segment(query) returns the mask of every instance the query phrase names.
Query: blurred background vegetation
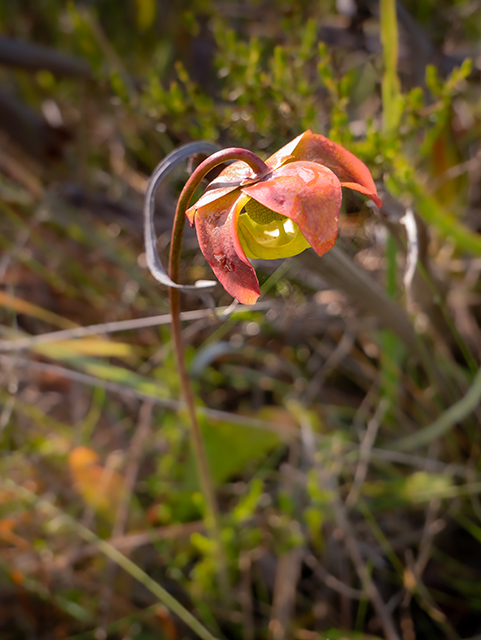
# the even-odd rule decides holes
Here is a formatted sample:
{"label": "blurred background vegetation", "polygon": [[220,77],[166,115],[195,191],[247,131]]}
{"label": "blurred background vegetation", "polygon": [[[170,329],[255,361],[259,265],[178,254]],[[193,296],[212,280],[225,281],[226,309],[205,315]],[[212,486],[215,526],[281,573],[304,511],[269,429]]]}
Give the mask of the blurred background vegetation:
{"label": "blurred background vegetation", "polygon": [[[384,55],[397,39],[381,38],[378,1],[372,0],[175,0],[84,0],[17,0],[0,3],[0,443],[0,637],[6,640],[240,638],[319,640],[481,638],[481,373],[481,89],[481,5],[475,0],[406,0],[398,6],[400,86]],[[191,295],[184,298],[185,337],[210,464],[222,512],[222,534],[228,554],[230,594],[218,590],[215,556],[202,520],[204,508],[189,443],[187,422],[173,360],[166,295],[147,272],[142,241],[142,204],[148,176],[163,157],[180,144],[199,139],[248,148],[265,157],[308,128],[344,144],[369,165],[385,204],[379,212],[354,193],[345,193],[336,249],[320,259],[309,250],[292,260],[255,263],[263,293],[256,308],[237,307],[225,317]],[[188,173],[180,169],[157,197],[159,249],[166,250],[176,197]],[[183,281],[212,277],[191,231],[184,240]],[[219,310],[232,302],[219,285],[212,301]],[[391,80],[390,106],[381,86]]]}

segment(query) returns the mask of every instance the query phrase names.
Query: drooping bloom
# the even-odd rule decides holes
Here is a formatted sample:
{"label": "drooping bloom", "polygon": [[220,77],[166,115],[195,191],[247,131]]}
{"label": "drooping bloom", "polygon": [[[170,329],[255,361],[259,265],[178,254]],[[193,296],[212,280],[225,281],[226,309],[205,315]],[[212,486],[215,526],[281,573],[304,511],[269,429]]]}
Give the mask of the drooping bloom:
{"label": "drooping bloom", "polygon": [[321,256],[332,248],[337,236],[342,193],[341,187],[347,187],[361,193],[374,201],[377,206],[381,205],[371,174],[363,162],[342,146],[308,130],[280,149],[266,161],[268,171],[259,176],[244,162],[238,161],[228,166],[210,184],[198,201],[186,211],[191,225],[195,226],[201,250],[219,280],[231,295],[243,304],[253,304],[260,295],[259,284],[254,270],[248,258],[277,259],[296,255],[310,246]]}

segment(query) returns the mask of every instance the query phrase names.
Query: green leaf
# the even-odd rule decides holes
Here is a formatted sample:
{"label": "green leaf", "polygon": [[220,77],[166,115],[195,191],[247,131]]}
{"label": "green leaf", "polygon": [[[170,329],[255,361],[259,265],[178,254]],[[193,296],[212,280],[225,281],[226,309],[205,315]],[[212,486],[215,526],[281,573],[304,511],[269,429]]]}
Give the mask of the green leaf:
{"label": "green leaf", "polygon": [[436,97],[441,95],[443,90],[443,85],[439,77],[437,68],[433,65],[428,65],[426,68],[425,79],[426,77],[426,84],[428,88],[431,92]]}
{"label": "green leaf", "polygon": [[307,22],[302,35],[302,39],[297,58],[299,67],[303,65],[312,57],[315,52],[315,47],[318,34],[318,24],[316,20],[310,17]]}
{"label": "green leaf", "polygon": [[448,475],[422,472],[416,472],[405,478],[397,478],[392,480],[369,482],[364,483],[363,488],[363,495],[375,500],[377,509],[388,509],[408,504],[421,504],[429,501],[434,498],[442,499],[452,496],[452,480]]}
{"label": "green leaf", "polygon": [[253,515],[263,491],[264,483],[258,477],[250,483],[250,489],[247,495],[243,497],[233,511],[233,519],[240,522],[249,518]]}
{"label": "green leaf", "polygon": [[[220,484],[243,471],[249,464],[258,463],[271,451],[282,442],[279,436],[273,432],[261,431],[251,427],[235,425],[221,422],[212,424],[203,420],[202,427],[202,433],[210,470],[215,483]],[[184,484],[186,490],[193,491],[199,488],[195,463],[191,452],[187,463]]]}
{"label": "green leaf", "polygon": [[343,630],[332,628],[325,632],[321,633],[318,640],[381,640],[380,636],[375,636],[361,632],[357,632],[349,631],[348,634]]}
{"label": "green leaf", "polygon": [[450,76],[447,80],[445,87],[445,92],[450,93],[448,94],[455,92],[458,84],[467,78],[471,74],[472,68],[472,61],[470,58],[466,58],[462,63],[460,67],[456,67],[452,72]]}
{"label": "green leaf", "polygon": [[136,0],[137,8],[137,17],[136,15],[137,26],[140,31],[145,31],[152,26],[155,19],[156,13],[156,0]]}

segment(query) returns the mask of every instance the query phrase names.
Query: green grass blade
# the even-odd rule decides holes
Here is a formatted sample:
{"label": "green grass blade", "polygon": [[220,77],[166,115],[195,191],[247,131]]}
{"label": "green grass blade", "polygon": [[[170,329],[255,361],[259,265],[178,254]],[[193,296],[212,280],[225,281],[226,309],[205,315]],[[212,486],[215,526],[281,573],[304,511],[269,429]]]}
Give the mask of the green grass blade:
{"label": "green grass blade", "polygon": [[447,433],[456,423],[461,421],[467,417],[481,402],[481,367],[475,377],[472,385],[464,397],[452,406],[430,425],[413,434],[395,442],[392,448],[398,451],[409,451],[428,444]]}

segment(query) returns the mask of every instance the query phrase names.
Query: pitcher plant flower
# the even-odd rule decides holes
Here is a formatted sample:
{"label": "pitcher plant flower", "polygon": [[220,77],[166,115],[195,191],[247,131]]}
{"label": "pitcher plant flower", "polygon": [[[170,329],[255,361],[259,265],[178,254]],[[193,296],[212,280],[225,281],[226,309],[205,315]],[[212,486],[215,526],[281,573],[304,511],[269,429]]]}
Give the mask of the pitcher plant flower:
{"label": "pitcher plant flower", "polygon": [[228,166],[212,181],[196,203],[185,212],[192,226],[195,226],[201,251],[226,291],[243,304],[254,304],[260,294],[258,279],[248,258],[274,259],[294,256],[311,246],[319,256],[330,250],[336,241],[343,186],[357,191],[371,199],[378,206],[382,206],[371,173],[363,162],[342,146],[320,135],[307,130],[267,159],[261,172],[257,171],[244,161],[239,160]]}
{"label": "pitcher plant flower", "polygon": [[[381,205],[370,171],[358,158],[341,146],[308,130],[264,161],[249,150],[237,148],[221,149],[214,143],[203,141],[187,144],[171,152],[157,166],[148,182],[144,207],[144,228],[147,265],[156,280],[169,288],[172,336],[178,374],[186,403],[191,427],[191,444],[194,452],[206,508],[205,523],[213,542],[217,561],[219,586],[222,593],[229,594],[229,579],[218,506],[186,364],[182,333],[180,291],[205,290],[216,286],[215,282],[199,280],[193,284],[183,285],[178,282],[183,233],[186,215],[196,230],[202,252],[225,289],[241,303],[253,304],[260,295],[259,283],[248,258],[281,258],[296,255],[311,245],[320,256],[330,250],[336,239],[343,186],[358,191]],[[179,164],[192,157],[206,156],[188,179],[178,199],[171,236],[168,273],[164,268],[156,247],[156,235],[154,223],[155,195],[166,176]],[[188,208],[196,189],[209,172],[228,161],[234,161],[213,180],[195,204]]]}

